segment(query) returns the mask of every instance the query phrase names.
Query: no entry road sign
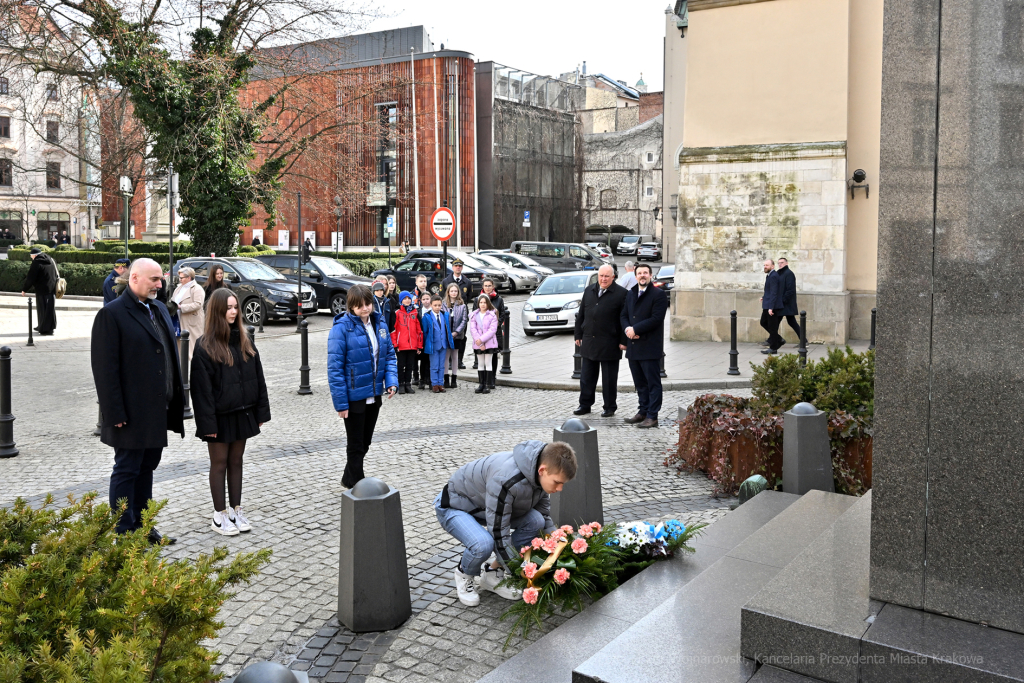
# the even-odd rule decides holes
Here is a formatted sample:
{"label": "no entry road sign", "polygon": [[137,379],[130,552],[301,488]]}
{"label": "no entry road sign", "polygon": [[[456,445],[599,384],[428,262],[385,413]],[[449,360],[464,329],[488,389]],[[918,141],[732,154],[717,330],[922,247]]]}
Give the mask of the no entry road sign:
{"label": "no entry road sign", "polygon": [[445,242],[453,236],[455,231],[455,217],[453,212],[447,208],[443,207],[435,210],[432,215],[431,220],[431,231],[435,238],[441,242]]}

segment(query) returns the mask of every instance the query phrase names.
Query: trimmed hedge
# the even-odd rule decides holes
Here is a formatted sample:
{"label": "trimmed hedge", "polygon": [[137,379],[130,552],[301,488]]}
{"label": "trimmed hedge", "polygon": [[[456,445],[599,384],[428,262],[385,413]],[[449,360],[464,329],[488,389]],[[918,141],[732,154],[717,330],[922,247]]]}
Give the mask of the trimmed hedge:
{"label": "trimmed hedge", "polygon": [[[149,254],[162,252],[166,254],[168,245],[165,243],[145,242],[141,240],[129,240],[128,249],[131,254]],[[118,253],[123,254],[125,245],[123,240],[98,240],[92,245],[96,251]],[[191,254],[192,244],[189,240],[175,240],[174,245],[175,254]]]}
{"label": "trimmed hedge", "polygon": [[20,245],[24,243],[24,240],[20,239],[0,239],[0,247],[8,247]]}
{"label": "trimmed hedge", "polygon": [[[110,266],[93,264],[75,263],[61,264],[60,273],[67,281],[67,289],[66,294],[75,295],[102,296],[102,283],[111,270]],[[13,292],[20,292],[29,268],[29,264],[21,261],[0,260],[0,291]]]}
{"label": "trimmed hedge", "polygon": [[355,274],[361,276],[370,277],[374,271],[382,269],[387,269],[389,266],[387,259],[361,259],[350,261],[344,264]]}
{"label": "trimmed hedge", "polygon": [[[107,264],[111,266],[119,258],[123,257],[123,252],[100,252],[84,250],[76,251],[48,251],[49,255],[59,264]],[[31,260],[30,253],[26,247],[12,249],[8,251],[8,260],[27,262]],[[149,253],[131,254],[135,258],[147,257],[165,265],[169,262],[169,253],[163,253]]]}
{"label": "trimmed hedge", "polygon": [[78,248],[73,245],[69,244],[60,244],[54,247],[54,251],[59,252],[75,252],[79,251]]}
{"label": "trimmed hedge", "polygon": [[[377,260],[383,259],[386,263],[387,259],[387,252],[341,252],[336,256],[334,251],[313,251],[311,255],[333,258],[340,261]],[[396,249],[392,251],[392,261],[398,261],[405,258]],[[297,251],[286,250],[275,252],[279,254],[297,256]]]}

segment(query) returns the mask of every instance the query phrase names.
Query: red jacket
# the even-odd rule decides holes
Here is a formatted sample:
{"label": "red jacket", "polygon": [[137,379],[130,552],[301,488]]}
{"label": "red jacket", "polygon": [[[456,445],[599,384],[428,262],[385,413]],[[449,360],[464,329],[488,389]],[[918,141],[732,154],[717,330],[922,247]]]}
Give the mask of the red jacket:
{"label": "red jacket", "polygon": [[393,346],[399,351],[422,350],[423,346],[423,338],[421,325],[416,311],[407,311],[404,307],[400,307],[395,316],[395,330],[391,333]]}

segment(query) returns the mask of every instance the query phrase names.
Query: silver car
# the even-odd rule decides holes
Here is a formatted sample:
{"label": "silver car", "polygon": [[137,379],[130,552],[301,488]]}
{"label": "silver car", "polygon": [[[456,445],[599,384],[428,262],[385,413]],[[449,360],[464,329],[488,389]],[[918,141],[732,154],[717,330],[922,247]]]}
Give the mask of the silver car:
{"label": "silver car", "polygon": [[576,316],[586,287],[597,281],[597,271],[571,272],[557,273],[546,278],[525,304],[522,313],[522,325],[527,336],[533,336],[539,331],[573,330]]}
{"label": "silver car", "polygon": [[541,280],[554,273],[553,269],[543,266],[530,257],[519,254],[513,254],[506,250],[486,250],[479,253],[488,255],[501,260],[515,268],[522,268],[533,272],[537,274]]}
{"label": "silver car", "polygon": [[476,253],[473,257],[491,267],[503,270],[509,276],[509,289],[510,293],[516,293],[519,291],[526,291],[535,290],[540,283],[541,278],[533,272],[526,269],[514,267],[503,260],[487,254]]}

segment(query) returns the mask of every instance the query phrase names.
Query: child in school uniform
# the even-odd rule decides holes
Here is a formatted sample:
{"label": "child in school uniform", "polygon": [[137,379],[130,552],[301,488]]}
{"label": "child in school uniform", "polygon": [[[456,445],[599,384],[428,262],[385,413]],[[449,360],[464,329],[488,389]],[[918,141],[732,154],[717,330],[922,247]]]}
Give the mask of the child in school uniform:
{"label": "child in school uniform", "polygon": [[442,300],[440,296],[434,294],[430,299],[430,310],[423,315],[422,321],[424,352],[429,356],[431,385],[431,391],[435,393],[445,393],[443,383],[445,359],[448,350],[455,347],[450,328],[450,317],[442,309]]}
{"label": "child in school uniform", "polygon": [[421,355],[423,347],[423,336],[417,309],[414,305],[413,295],[407,291],[402,291],[398,296],[400,304],[394,315],[395,320],[392,341],[397,353],[398,381],[398,394],[412,394],[416,392],[411,385],[411,377],[412,371],[417,362],[417,356]]}

